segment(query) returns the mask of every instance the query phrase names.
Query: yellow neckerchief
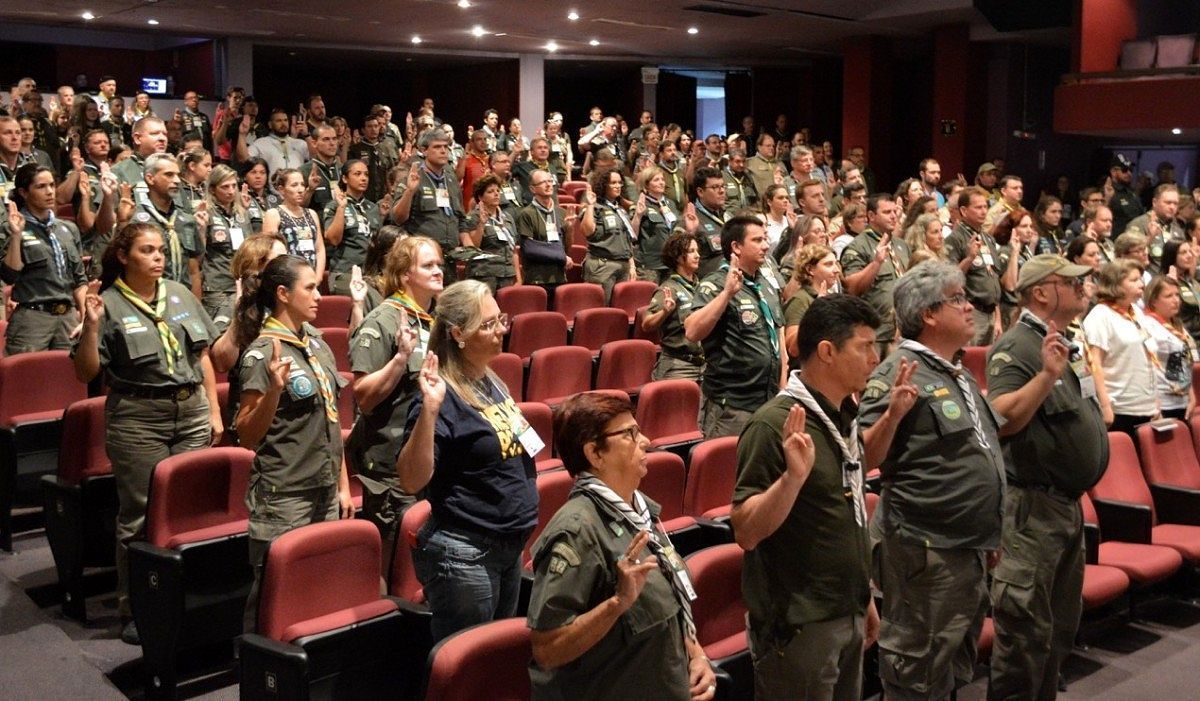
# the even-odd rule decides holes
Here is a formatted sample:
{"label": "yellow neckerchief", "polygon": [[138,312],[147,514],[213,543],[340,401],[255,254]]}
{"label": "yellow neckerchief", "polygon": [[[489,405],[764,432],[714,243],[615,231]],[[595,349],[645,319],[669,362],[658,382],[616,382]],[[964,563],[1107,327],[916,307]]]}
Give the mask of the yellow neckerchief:
{"label": "yellow neckerchief", "polygon": [[173,374],[176,361],[183,358],[182,348],[178,340],[171,331],[165,319],[167,303],[167,297],[164,280],[160,278],[156,283],[155,304],[153,308],[128,286],[122,278],[118,277],[114,282],[114,286],[122,296],[137,309],[148,316],[154,323],[165,352],[168,374]]}
{"label": "yellow neckerchief", "polygon": [[404,310],[418,319],[424,324],[428,326],[432,324],[433,320],[432,316],[424,309],[420,307],[413,297],[409,295],[403,290],[399,290],[382,302],[399,310]]}
{"label": "yellow neckerchief", "polygon": [[289,328],[273,316],[269,316],[264,323],[260,336],[277,340],[291,345],[301,350],[309,364],[316,379],[324,403],[325,413],[328,420],[333,423],[338,423],[338,409],[336,399],[333,390],[333,381],[329,373],[324,370],[311,345],[311,340],[302,340]]}
{"label": "yellow neckerchief", "polygon": [[162,226],[166,235],[166,240],[170,253],[170,278],[177,281],[182,280],[183,262],[182,246],[175,228],[175,223],[178,210],[172,202],[170,206],[170,217],[165,217],[152,202],[148,202],[142,208]]}

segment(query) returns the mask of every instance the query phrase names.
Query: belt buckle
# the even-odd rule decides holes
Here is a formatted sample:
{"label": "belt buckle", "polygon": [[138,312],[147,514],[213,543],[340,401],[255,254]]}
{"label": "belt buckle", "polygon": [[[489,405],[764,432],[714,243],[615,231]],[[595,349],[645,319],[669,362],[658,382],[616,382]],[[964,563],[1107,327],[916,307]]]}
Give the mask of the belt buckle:
{"label": "belt buckle", "polygon": [[193,388],[184,387],[176,390],[174,399],[177,401],[184,401],[189,399],[193,392]]}
{"label": "belt buckle", "polygon": [[60,302],[51,305],[50,312],[54,315],[62,315],[66,314],[69,308],[68,304]]}

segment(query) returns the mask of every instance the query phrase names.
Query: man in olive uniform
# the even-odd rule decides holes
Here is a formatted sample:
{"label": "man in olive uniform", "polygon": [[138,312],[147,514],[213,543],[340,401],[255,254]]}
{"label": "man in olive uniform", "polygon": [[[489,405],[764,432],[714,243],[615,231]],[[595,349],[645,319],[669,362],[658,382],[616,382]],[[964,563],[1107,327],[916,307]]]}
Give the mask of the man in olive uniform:
{"label": "man in olive uniform", "polygon": [[134,222],[151,224],[161,231],[166,250],[163,276],[167,279],[176,281],[192,289],[198,299],[202,298],[201,287],[200,257],[203,253],[202,239],[207,221],[207,213],[189,213],[175,203],[180,181],[178,161],[171,154],[158,153],[146,158],[144,181],[147,187],[145,200],[137,202],[132,218]]}
{"label": "man in olive uniform", "polygon": [[213,138],[211,121],[209,117],[199,109],[199,97],[195,91],[187,91],[184,96],[185,109],[180,112],[184,140],[195,138],[200,138],[206,151],[213,152]]}
{"label": "man in olive uniform", "polygon": [[313,141],[315,148],[312,159],[299,167],[306,183],[305,200],[306,206],[321,213],[332,199],[332,187],[337,186],[340,180],[341,163],[338,158],[338,141],[336,132],[332,126],[318,126],[313,135]]}
{"label": "man in olive uniform", "polygon": [[380,530],[383,541],[382,562],[385,577],[390,571],[397,530],[404,511],[416,501],[401,489],[395,465],[406,436],[404,429],[411,400],[418,391],[417,378],[428,343],[431,324],[424,310],[409,310],[405,301],[394,295],[371,310],[355,330],[350,340],[350,360],[356,404],[360,412],[345,446],[347,461],[364,485],[363,517],[373,522]]}
{"label": "man in olive uniform", "polygon": [[899,221],[899,207],[887,193],[880,193],[869,197],[867,204],[868,227],[845,247],[840,258],[847,292],[864,298],[875,310],[881,320],[877,330],[877,339],[880,357],[885,357],[890,353],[896,334],[893,289],[897,281],[908,267],[910,252],[905,241],[892,237]]}
{"label": "man in olive uniform", "polygon": [[1150,211],[1140,215],[1131,220],[1126,227],[1127,232],[1137,231],[1146,236],[1149,242],[1150,273],[1166,272],[1159,270],[1164,245],[1170,241],[1184,241],[1186,237],[1183,227],[1176,218],[1180,202],[1180,195],[1177,184],[1163,184],[1155,187]]}
{"label": "man in olive uniform", "polygon": [[530,156],[528,160],[517,163],[513,167],[513,177],[521,186],[524,192],[524,205],[533,203],[534,197],[532,190],[533,174],[537,171],[550,173],[554,188],[552,199],[557,206],[557,188],[562,176],[556,172],[550,160],[550,142],[543,137],[536,137],[530,141]]}
{"label": "man in olive uniform", "polygon": [[995,698],[1055,698],[1060,667],[1072,648],[1080,617],[1085,556],[1080,496],[1101,478],[1109,461],[1106,429],[1096,395],[1095,379],[1084,356],[1082,344],[1068,339],[1065,329],[1089,307],[1082,277],[1091,273],[1089,266],[1073,265],[1061,257],[1044,253],[1023,264],[1017,285],[1023,309],[1019,320],[992,346],[988,361],[989,401],[1006,422],[1000,431],[1006,462],[1007,485],[1000,561],[994,573],[992,596],[996,637],[992,652],[990,695]]}
{"label": "man in olive uniform", "polygon": [[733,494],[732,525],[739,545],[745,550],[742,589],[748,612],[750,648],[754,660],[755,700],[827,699],[857,701],[862,698],[863,652],[878,635],[879,620],[870,589],[870,553],[863,483],[863,453],[852,394],[863,390],[877,361],[875,330],[880,318],[865,301],[848,295],[836,294],[818,298],[800,323],[802,369],[791,374],[787,388],[756,411],[741,434],[737,448],[737,478]]}
{"label": "man in olive uniform", "polygon": [[364,120],[361,140],[357,143],[351,144],[348,150],[348,159],[363,159],[368,165],[369,179],[366,195],[367,200],[379,201],[387,191],[387,172],[399,162],[399,155],[392,141],[383,137],[382,119],[375,115],[368,115]]}
{"label": "man in olive uniform", "polygon": [[391,214],[393,221],[402,226],[411,234],[427,236],[438,243],[447,259],[449,277],[454,280],[454,266],[450,262],[452,252],[460,246],[459,234],[471,230],[471,224],[463,209],[463,197],[452,167],[448,167],[450,139],[442,132],[431,130],[422,135],[419,145],[425,154],[424,164],[414,164],[404,185],[399,186],[399,196],[394,203]]}
{"label": "man in olive uniform", "polygon": [[659,159],[657,165],[664,172],[666,184],[665,196],[675,204],[677,210],[682,212],[688,200],[688,188],[685,176],[681,169],[678,159],[678,145],[676,141],[664,141],[660,147],[658,155]]}
{"label": "man in olive uniform", "polygon": [[[5,355],[48,350],[66,350],[71,348],[73,335],[81,319],[87,282],[81,254],[78,249],[79,233],[74,223],[55,218],[51,208],[45,221],[38,220],[27,208],[20,212],[25,226],[15,231],[9,222],[7,207],[5,219],[0,227],[0,249],[4,254],[0,264],[0,280],[7,285],[12,285],[11,298],[19,305],[8,322]],[[38,167],[26,164],[27,169]]]}
{"label": "man in olive uniform", "polygon": [[693,300],[693,310],[684,321],[686,339],[703,345],[706,361],[702,382],[702,430],[706,438],[737,435],[753,412],[778,392],[783,381],[786,358],[782,339],[783,317],[777,281],[764,266],[770,245],[764,228],[755,216],[739,216],[726,221],[721,232],[721,251],[728,262],[701,280]]}
{"label": "man in olive uniform", "polygon": [[491,154],[489,161],[491,171],[500,182],[501,196],[500,208],[511,220],[515,221],[516,215],[525,205],[525,189],[520,182],[513,177],[512,155],[502,149]]}
{"label": "man in olive uniform", "polygon": [[[881,681],[887,699],[943,699],[973,679],[977,643],[989,602],[985,579],[1000,544],[1005,469],[998,436],[998,423],[973,377],[951,360],[974,336],[972,309],[965,292],[962,271],[948,263],[928,260],[901,277],[894,290],[896,314],[903,342],[870,376],[859,410],[869,469],[881,458],[882,495],[871,530],[881,536],[875,578],[883,593],[879,647]],[[896,404],[891,395],[902,390],[916,396],[912,403]],[[912,378],[908,383],[897,379],[904,372]]]}
{"label": "man in olive uniform", "polygon": [[1111,160],[1109,172],[1114,193],[1108,203],[1113,212],[1114,223],[1113,234],[1114,239],[1124,232],[1128,224],[1133,220],[1144,213],[1144,208],[1138,196],[1131,190],[1133,164],[1124,154],[1116,153]]}
{"label": "man in olive uniform", "polygon": [[973,187],[962,190],[957,201],[960,217],[951,234],[946,238],[945,247],[948,260],[958,266],[965,276],[967,293],[973,307],[975,316],[974,323],[975,333],[970,345],[977,346],[988,346],[1002,333],[1001,315],[999,306],[1002,289],[998,264],[999,252],[996,242],[982,225],[988,211],[986,191]]}
{"label": "man in olive uniform", "polygon": [[756,187],[754,180],[747,171],[746,164],[746,152],[742,149],[732,149],[729,154],[728,164],[722,174],[726,190],[726,198],[725,211],[727,216],[731,216],[742,210],[757,207],[759,200],[759,192]]}
{"label": "man in olive uniform", "polygon": [[[553,302],[555,288],[566,281],[566,270],[577,265],[569,256],[571,229],[574,217],[567,217],[563,209],[554,202],[553,195],[556,181],[554,175],[546,170],[537,169],[532,172],[530,189],[534,201],[518,213],[514,225],[520,242],[520,262],[523,283],[541,286],[547,290],[549,301]],[[560,259],[557,248],[562,250]]]}
{"label": "man in olive uniform", "polygon": [[127,183],[134,187],[135,201],[145,201],[144,171],[146,159],[151,155],[166,153],[168,144],[167,133],[165,123],[157,117],[144,117],[135,123],[132,130],[133,152],[131,156],[112,166],[111,172],[115,175],[119,183]]}
{"label": "man in olive uniform", "polygon": [[16,169],[20,166],[21,131],[18,119],[12,117],[0,115],[0,202],[7,201],[8,197],[14,186]]}
{"label": "man in olive uniform", "polygon": [[701,167],[696,170],[693,176],[692,187],[695,192],[694,213],[686,212],[676,230],[682,228],[697,237],[701,259],[698,276],[703,278],[717,271],[726,258],[722,254],[721,236],[726,222],[724,213],[725,209],[726,189],[721,172],[715,168]]}
{"label": "man in olive uniform", "polygon": [[776,141],[770,134],[765,131],[758,136],[755,155],[747,159],[745,168],[753,180],[756,191],[761,198],[769,187],[775,183],[775,175],[779,168],[779,163],[776,157]]}
{"label": "man in olive uniform", "polygon": [[1021,207],[1023,195],[1023,182],[1019,176],[1011,175],[1004,175],[999,182],[999,199],[987,211],[981,226],[975,226],[990,234],[997,222],[1012,212]]}

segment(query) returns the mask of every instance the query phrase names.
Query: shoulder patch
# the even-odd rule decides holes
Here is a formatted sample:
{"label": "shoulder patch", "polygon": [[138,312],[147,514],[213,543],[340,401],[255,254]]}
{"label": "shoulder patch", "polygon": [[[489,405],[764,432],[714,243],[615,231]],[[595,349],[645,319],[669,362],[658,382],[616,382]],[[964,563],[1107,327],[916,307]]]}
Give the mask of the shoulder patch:
{"label": "shoulder patch", "polygon": [[382,338],[381,334],[378,329],[371,327],[363,326],[358,329],[360,333],[366,336],[370,336],[376,339],[380,339]]}
{"label": "shoulder patch", "polygon": [[713,283],[706,281],[700,283],[699,290],[709,294],[714,293],[718,290],[717,286]]}
{"label": "shoulder patch", "polygon": [[859,256],[858,252],[855,249],[847,247],[843,252],[842,257],[845,258],[858,258]]}
{"label": "shoulder patch", "polygon": [[1014,362],[1012,356],[1005,352],[997,352],[992,355],[988,365],[988,374],[992,376],[998,375],[1002,365],[1008,364]]}
{"label": "shoulder patch", "polygon": [[872,379],[868,381],[863,393],[864,398],[871,399],[876,399],[884,395],[890,391],[890,385],[886,382],[880,379]]}
{"label": "shoulder patch", "polygon": [[251,367],[254,363],[265,360],[265,355],[261,352],[257,350],[251,350],[246,352],[243,361],[243,367]]}

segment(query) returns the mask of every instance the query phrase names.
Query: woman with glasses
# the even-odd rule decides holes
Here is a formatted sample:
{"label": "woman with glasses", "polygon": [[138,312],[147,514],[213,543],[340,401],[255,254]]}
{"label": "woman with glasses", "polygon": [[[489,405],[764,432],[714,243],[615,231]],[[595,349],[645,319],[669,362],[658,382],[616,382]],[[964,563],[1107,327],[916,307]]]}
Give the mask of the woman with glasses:
{"label": "woman with glasses", "polygon": [[658,517],[660,507],[637,490],[646,470],[647,438],[639,432],[629,401],[605,395],[581,394],[568,399],[554,418],[559,454],[576,482],[565,505],[554,515],[532,549],[535,575],[528,616],[534,662],[530,669],[534,699],[623,699],[642,696],[652,687],[656,700],[707,701],[715,694],[715,675],[697,640],[690,605],[692,585],[685,563],[672,547]]}
{"label": "woman with glasses", "polygon": [[414,236],[395,242],[386,256],[381,281],[381,291],[387,298],[370,311],[354,331],[349,344],[354,396],[360,414],[346,443],[347,462],[364,485],[362,514],[380,529],[384,572],[389,572],[397,526],[404,512],[416,499],[401,488],[395,465],[405,438],[404,426],[412,400],[419,393],[417,379],[429,342],[433,322],[431,314],[435,298],[443,289],[442,251],[436,242],[424,236]]}
{"label": "woman with glasses", "polygon": [[500,353],[508,322],[485,283],[469,279],[447,287],[439,296],[430,341],[417,378],[419,390],[410,407],[405,428],[406,441],[396,465],[402,490],[412,495],[425,488],[432,512],[428,522],[419,532],[413,561],[432,613],[431,633],[436,642],[466,627],[516,614],[521,576],[521,552],[539,517],[533,456],[545,445],[522,415],[504,383],[490,370],[488,363]]}

